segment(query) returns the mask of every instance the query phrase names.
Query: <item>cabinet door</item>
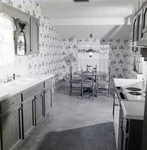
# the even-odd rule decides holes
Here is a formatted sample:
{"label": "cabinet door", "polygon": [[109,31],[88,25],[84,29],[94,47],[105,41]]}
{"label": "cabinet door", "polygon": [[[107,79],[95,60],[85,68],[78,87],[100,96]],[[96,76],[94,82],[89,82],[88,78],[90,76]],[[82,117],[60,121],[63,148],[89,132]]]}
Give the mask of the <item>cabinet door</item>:
{"label": "cabinet door", "polygon": [[45,90],[45,97],[44,95],[45,99],[45,115],[47,115],[48,114],[50,109],[51,109],[52,105],[52,85],[51,83],[50,87]]}
{"label": "cabinet door", "polygon": [[44,103],[43,92],[41,92],[35,96],[35,125],[38,125],[44,117]]}
{"label": "cabinet door", "polygon": [[143,33],[147,32],[147,4],[143,9]]}
{"label": "cabinet door", "polygon": [[[133,38],[132,40],[133,42],[137,41],[138,37],[138,22],[137,17],[138,16],[134,17],[133,24]],[[138,48],[136,47],[132,47],[132,51],[136,52],[137,50],[138,52]]]}
{"label": "cabinet door", "polygon": [[21,108],[19,107],[10,112],[0,117],[1,131],[1,136],[2,140],[1,142],[2,146],[2,150],[8,150],[12,148],[18,144],[18,143],[21,139]]}
{"label": "cabinet door", "polygon": [[34,127],[35,124],[34,119],[35,105],[34,101],[35,99],[31,97],[32,98],[30,98],[23,103],[23,138],[25,138]]}
{"label": "cabinet door", "polygon": [[35,18],[31,17],[30,19],[31,31],[31,43],[30,41],[31,47],[31,51],[30,49],[31,53],[38,53],[39,51],[39,20]]}

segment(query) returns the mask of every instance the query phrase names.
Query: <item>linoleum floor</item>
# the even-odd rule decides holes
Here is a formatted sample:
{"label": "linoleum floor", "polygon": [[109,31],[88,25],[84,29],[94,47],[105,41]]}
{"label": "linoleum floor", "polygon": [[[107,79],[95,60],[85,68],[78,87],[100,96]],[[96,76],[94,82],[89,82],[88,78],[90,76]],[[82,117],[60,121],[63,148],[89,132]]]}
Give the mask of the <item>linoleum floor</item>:
{"label": "linoleum floor", "polygon": [[52,109],[49,114],[44,120],[29,136],[16,150],[116,150],[115,145],[115,141],[113,125],[112,109],[113,101],[111,97],[103,96],[105,95],[100,94],[92,100],[87,98],[81,99],[74,96],[69,96],[69,87],[61,87],[53,93],[53,105]]}

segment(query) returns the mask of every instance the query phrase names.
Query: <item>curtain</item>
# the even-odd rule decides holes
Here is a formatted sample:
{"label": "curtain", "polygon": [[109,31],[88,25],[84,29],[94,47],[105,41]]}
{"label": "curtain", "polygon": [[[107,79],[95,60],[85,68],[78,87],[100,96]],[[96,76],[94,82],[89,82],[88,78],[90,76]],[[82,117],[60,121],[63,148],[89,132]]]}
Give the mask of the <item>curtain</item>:
{"label": "curtain", "polygon": [[14,32],[16,29],[15,25],[12,18],[3,13],[0,13],[0,65],[1,67],[12,66],[14,63],[14,56],[15,52],[14,43]]}
{"label": "curtain", "polygon": [[[86,65],[90,65],[94,67],[97,65],[97,70],[99,71],[108,73],[109,65],[109,45],[95,45],[88,47],[90,46],[87,46],[83,45],[85,46],[80,45],[78,48],[78,69],[79,71],[82,67],[84,71],[86,69]],[[89,57],[89,55],[86,51],[90,48],[91,48],[96,52],[94,52],[92,57]]]}

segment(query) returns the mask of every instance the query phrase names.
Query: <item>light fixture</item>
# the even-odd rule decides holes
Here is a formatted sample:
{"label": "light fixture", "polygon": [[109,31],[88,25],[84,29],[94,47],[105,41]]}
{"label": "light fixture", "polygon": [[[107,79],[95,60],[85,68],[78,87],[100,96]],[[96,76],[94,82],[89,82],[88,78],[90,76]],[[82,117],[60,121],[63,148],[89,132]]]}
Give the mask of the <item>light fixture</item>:
{"label": "light fixture", "polygon": [[87,50],[88,54],[89,52],[89,57],[92,57],[94,50],[90,48],[90,49]]}
{"label": "light fixture", "polygon": [[89,53],[89,57],[92,57],[93,53],[94,52],[95,52],[91,47],[91,40],[93,36],[92,31],[92,25],[91,27],[90,40],[90,49],[87,50],[87,53]]}

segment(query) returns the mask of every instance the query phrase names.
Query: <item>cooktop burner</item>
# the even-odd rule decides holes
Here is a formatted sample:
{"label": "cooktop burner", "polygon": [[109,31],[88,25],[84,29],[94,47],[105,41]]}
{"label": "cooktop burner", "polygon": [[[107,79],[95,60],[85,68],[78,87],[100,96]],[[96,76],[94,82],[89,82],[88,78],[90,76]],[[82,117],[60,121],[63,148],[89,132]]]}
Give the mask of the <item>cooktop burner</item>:
{"label": "cooktop burner", "polygon": [[134,91],[141,91],[141,89],[139,88],[133,87],[130,87],[126,88],[127,90]]}
{"label": "cooktop burner", "polygon": [[143,94],[139,92],[138,92],[127,92],[132,95],[137,95],[138,96]]}

